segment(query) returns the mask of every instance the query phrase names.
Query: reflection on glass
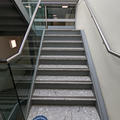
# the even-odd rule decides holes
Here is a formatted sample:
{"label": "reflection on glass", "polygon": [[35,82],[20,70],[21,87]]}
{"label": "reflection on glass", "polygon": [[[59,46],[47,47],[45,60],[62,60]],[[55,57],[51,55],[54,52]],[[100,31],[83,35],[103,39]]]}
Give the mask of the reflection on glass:
{"label": "reflection on glass", "polygon": [[47,15],[48,19],[74,19],[75,17],[75,7],[73,6],[69,6],[66,8],[62,8],[62,6],[47,6]]}
{"label": "reflection on glass", "polygon": [[48,22],[48,26],[74,26],[74,22]]}
{"label": "reflection on glass", "polygon": [[[41,37],[43,30],[41,26],[42,25],[44,26],[43,22],[39,22],[39,24],[36,24],[35,20],[37,19],[40,14],[39,11],[41,8],[38,8],[38,10],[35,16],[35,18],[33,22],[32,26],[26,41],[21,55],[16,58],[16,59],[10,62],[14,78],[17,91],[20,102],[24,116],[26,116],[28,111],[28,107],[30,104],[29,100],[30,100],[31,91],[31,87],[33,83],[33,77],[35,69],[36,63],[37,58],[40,44]],[[35,9],[34,3],[31,7],[31,9]],[[39,30],[38,28],[39,26]]]}
{"label": "reflection on glass", "polygon": [[[20,107],[19,104],[16,92],[16,88],[15,90],[13,80],[10,73],[10,70],[7,63],[0,63],[0,114],[1,112],[0,117],[1,117],[7,120],[8,120],[9,117],[12,120],[24,120],[23,117],[23,115]],[[15,112],[15,113],[14,115],[14,110]],[[17,116],[15,115],[16,114],[17,114]]]}

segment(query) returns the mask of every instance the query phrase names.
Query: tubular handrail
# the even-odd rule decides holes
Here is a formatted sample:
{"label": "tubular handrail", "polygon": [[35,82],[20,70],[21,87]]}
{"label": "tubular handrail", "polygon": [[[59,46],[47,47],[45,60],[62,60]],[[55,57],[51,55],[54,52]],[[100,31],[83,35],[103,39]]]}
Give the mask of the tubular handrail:
{"label": "tubular handrail", "polygon": [[106,39],[106,38],[101,28],[95,15],[89,4],[87,0],[84,0],[87,7],[94,22],[101,37],[106,48],[109,53],[115,56],[120,58],[120,53],[118,53],[112,50],[107,40]]}
{"label": "tubular handrail", "polygon": [[39,0],[35,9],[33,15],[31,19],[28,27],[24,37],[22,43],[18,52],[19,53],[17,53],[14,55],[10,57],[5,60],[4,58],[4,60],[2,59],[1,58],[0,62],[9,62],[21,54],[23,49],[28,36],[30,31],[35,17],[39,7],[41,0]]}

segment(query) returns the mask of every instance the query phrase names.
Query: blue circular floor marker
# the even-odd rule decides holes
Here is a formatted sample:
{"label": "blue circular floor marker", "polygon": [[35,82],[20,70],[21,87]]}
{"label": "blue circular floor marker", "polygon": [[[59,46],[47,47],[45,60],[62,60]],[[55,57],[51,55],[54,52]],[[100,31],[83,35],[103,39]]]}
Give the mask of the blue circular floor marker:
{"label": "blue circular floor marker", "polygon": [[41,115],[37,116],[32,120],[48,120],[45,116]]}

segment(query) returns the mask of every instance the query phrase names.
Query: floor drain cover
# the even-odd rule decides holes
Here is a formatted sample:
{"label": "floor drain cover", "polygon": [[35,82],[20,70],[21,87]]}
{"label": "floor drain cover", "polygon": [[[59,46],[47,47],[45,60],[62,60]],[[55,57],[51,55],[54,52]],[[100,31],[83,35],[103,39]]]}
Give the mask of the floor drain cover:
{"label": "floor drain cover", "polygon": [[41,115],[40,116],[36,116],[33,120],[48,120],[45,116]]}

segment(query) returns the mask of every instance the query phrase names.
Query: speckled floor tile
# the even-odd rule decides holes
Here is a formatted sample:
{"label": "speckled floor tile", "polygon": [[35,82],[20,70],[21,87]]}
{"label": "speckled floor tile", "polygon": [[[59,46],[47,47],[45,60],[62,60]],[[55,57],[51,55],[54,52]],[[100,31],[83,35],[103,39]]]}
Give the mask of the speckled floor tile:
{"label": "speckled floor tile", "polygon": [[67,89],[69,90],[63,89],[35,89],[33,96],[94,96],[92,90],[74,90],[72,89],[73,90],[69,89],[71,90]]}
{"label": "speckled floor tile", "polygon": [[35,116],[39,115],[43,115],[47,117],[48,119],[49,120],[100,120],[100,119],[95,107],[90,107],[74,106],[32,106],[31,111],[30,109],[30,113],[28,119],[28,120],[32,120]]}
{"label": "speckled floor tile", "polygon": [[85,68],[87,69],[89,67],[86,65],[39,65],[39,68],[54,68],[52,69],[57,68],[57,69],[62,68],[67,68],[72,69],[73,68],[77,69],[82,68],[80,69]]}
{"label": "speckled floor tile", "polygon": [[91,77],[85,76],[37,76],[36,80],[58,80],[63,81],[61,80],[66,81],[66,80],[69,81],[91,81],[90,78]]}

